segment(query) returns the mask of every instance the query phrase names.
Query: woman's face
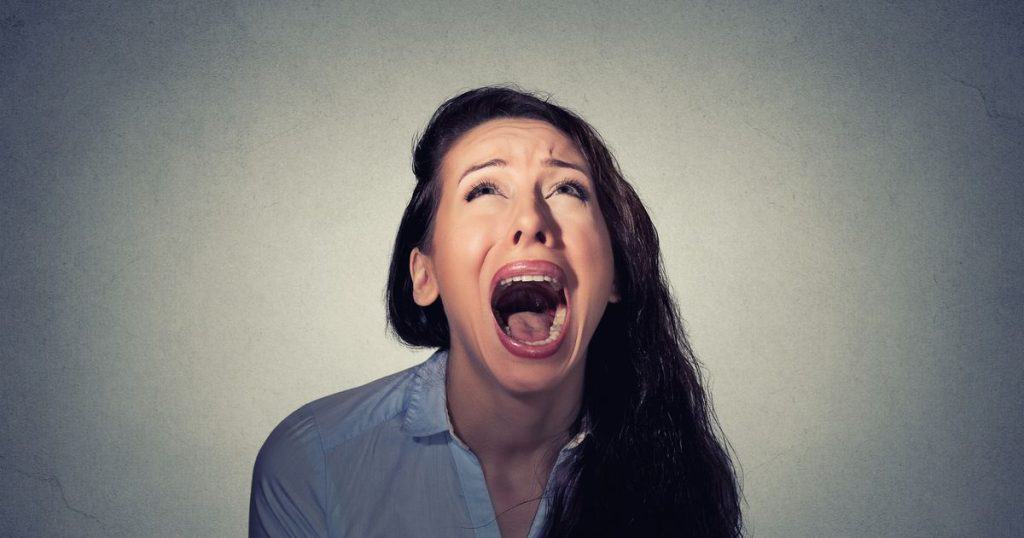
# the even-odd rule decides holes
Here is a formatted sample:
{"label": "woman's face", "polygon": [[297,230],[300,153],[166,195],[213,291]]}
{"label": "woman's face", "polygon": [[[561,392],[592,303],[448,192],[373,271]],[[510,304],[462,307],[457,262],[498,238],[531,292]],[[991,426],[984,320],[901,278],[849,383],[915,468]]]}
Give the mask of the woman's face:
{"label": "woman's face", "polygon": [[[441,198],[435,217],[432,252],[426,256],[415,248],[410,259],[415,301],[424,307],[440,296],[449,322],[452,353],[467,357],[480,372],[493,378],[505,389],[518,393],[555,389],[571,374],[581,375],[589,342],[608,303],[618,300],[614,287],[614,265],[610,239],[586,161],[563,133],[546,122],[528,119],[495,119],[478,125],[458,139],[443,158],[440,169]],[[518,316],[496,321],[494,301],[505,296],[505,311],[515,311],[507,291],[531,287],[507,282],[509,275],[545,275],[558,283],[533,282],[533,286],[545,285],[564,302],[563,313],[549,304],[537,315],[525,310]],[[561,331],[547,327],[561,315],[566,315]],[[546,338],[549,343],[523,346],[523,342],[539,342]],[[533,265],[512,263],[523,261],[542,262]],[[521,340],[508,336],[530,334]]]}

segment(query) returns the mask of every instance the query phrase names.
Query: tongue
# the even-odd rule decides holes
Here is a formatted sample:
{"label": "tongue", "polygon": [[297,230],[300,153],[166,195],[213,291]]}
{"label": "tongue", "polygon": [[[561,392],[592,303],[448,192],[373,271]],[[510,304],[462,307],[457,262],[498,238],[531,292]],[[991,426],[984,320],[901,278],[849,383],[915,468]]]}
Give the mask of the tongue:
{"label": "tongue", "polygon": [[508,316],[507,322],[512,336],[521,341],[528,342],[540,341],[547,338],[554,318],[546,313],[538,313],[526,311],[514,313]]}

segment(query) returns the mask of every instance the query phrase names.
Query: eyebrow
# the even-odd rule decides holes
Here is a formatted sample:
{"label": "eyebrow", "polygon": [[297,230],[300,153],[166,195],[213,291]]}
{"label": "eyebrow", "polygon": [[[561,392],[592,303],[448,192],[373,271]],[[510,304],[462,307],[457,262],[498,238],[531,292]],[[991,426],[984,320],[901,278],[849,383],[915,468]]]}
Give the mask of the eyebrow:
{"label": "eyebrow", "polygon": [[542,164],[547,167],[558,167],[565,168],[574,169],[586,175],[588,175],[586,171],[582,166],[572,163],[564,161],[557,159],[550,158],[543,161]]}
{"label": "eyebrow", "polygon": [[[460,177],[459,184],[468,174],[490,166],[504,167],[509,164],[503,159],[492,159],[485,162],[470,166]],[[586,175],[586,171],[582,166],[569,162],[563,161],[559,159],[549,158],[541,162],[546,167],[554,167],[574,169]]]}
{"label": "eyebrow", "polygon": [[464,171],[459,180],[459,183],[468,175],[471,173],[487,167],[495,166],[502,167],[507,166],[507,162],[501,159],[492,159],[485,162],[477,164],[471,166],[465,171]]}

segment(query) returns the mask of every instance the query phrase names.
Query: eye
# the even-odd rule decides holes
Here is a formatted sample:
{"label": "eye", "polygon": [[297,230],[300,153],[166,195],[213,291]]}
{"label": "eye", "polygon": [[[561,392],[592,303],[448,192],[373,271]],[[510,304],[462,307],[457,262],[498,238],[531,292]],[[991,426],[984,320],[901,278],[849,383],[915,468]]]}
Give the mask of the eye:
{"label": "eye", "polygon": [[[499,192],[497,186],[489,180],[482,180],[482,181],[473,186],[471,190],[466,194],[465,199],[468,202],[483,194],[494,194]],[[490,191],[492,192],[485,192]]]}
{"label": "eye", "polygon": [[566,179],[556,185],[555,192],[567,192],[585,202],[589,199],[589,194],[587,190],[579,181],[571,179]]}

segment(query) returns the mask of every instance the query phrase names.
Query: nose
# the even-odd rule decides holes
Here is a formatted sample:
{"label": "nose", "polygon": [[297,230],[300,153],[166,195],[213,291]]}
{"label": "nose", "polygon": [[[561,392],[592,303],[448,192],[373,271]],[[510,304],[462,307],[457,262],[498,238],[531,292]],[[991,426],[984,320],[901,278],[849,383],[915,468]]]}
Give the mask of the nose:
{"label": "nose", "polygon": [[525,247],[534,242],[550,247],[554,240],[552,220],[547,207],[542,200],[530,197],[518,204],[511,229],[511,240],[513,245]]}

